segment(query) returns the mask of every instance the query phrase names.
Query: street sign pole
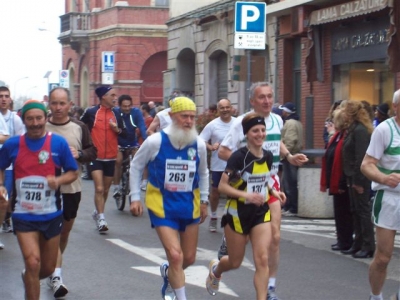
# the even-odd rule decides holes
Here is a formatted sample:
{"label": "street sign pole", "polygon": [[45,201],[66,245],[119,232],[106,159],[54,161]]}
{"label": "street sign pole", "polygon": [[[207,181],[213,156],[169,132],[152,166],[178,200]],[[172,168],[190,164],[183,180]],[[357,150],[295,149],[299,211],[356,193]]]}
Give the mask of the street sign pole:
{"label": "street sign pole", "polygon": [[247,71],[246,90],[245,100],[246,99],[245,105],[245,109],[248,110],[249,110],[250,106],[250,95],[251,77],[251,71],[252,73],[251,66],[251,50],[244,50],[246,51],[247,65]]}

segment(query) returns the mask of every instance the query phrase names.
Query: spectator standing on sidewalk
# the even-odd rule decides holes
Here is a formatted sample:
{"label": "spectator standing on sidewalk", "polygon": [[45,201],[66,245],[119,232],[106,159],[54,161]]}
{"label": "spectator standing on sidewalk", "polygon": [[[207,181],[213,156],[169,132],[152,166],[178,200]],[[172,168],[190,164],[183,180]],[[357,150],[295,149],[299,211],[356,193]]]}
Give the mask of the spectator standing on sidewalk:
{"label": "spectator standing on sidewalk", "polygon": [[373,224],[371,221],[371,206],[370,199],[371,181],[363,175],[360,169],[362,161],[364,157],[370,141],[371,134],[373,130],[372,121],[368,112],[364,107],[362,102],[354,100],[342,101],[340,112],[345,120],[346,134],[344,139],[342,155],[343,169],[349,188],[350,202],[354,225],[354,241],[352,247],[348,250],[341,250],[343,254],[351,255],[355,258],[367,258],[372,257],[375,250],[375,244]]}
{"label": "spectator standing on sidewalk", "polygon": [[374,112],[374,116],[373,125],[375,129],[381,122],[382,122],[389,118],[389,106],[387,103],[383,103],[378,106],[377,106],[375,111]]}
{"label": "spectator standing on sidewalk", "polygon": [[344,138],[346,133],[345,128],[345,121],[342,114],[337,109],[332,114],[335,131],[328,142],[325,153],[322,159],[320,189],[323,193],[329,190],[329,195],[333,196],[334,217],[336,230],[337,242],[330,247],[334,251],[349,250],[353,243],[353,218],[350,207],[349,189],[347,185],[346,178],[343,169],[342,155]]}
{"label": "spectator standing on sidewalk", "polygon": [[[288,151],[292,154],[300,153],[303,145],[303,128],[302,124],[299,120],[295,105],[290,102],[288,102],[278,107],[282,110],[282,115],[284,123],[282,130],[282,141],[285,145]],[[284,205],[282,215],[287,216],[296,216],[298,208],[298,166],[292,164],[285,158],[283,158],[282,163],[283,170],[282,179],[282,184],[286,197],[286,204]]]}
{"label": "spectator standing on sidewalk", "polygon": [[231,106],[231,102],[227,99],[221,99],[217,105],[217,110],[219,117],[213,120],[206,125],[200,134],[200,138],[204,140],[206,144],[207,150],[211,151],[210,169],[211,171],[211,188],[210,203],[211,217],[209,225],[209,230],[214,233],[217,229],[217,221],[218,219],[217,210],[219,202],[220,194],[218,190],[218,186],[223,172],[226,166],[226,161],[222,160],[218,157],[218,149],[222,141],[228,132],[235,118],[231,116],[232,111]]}

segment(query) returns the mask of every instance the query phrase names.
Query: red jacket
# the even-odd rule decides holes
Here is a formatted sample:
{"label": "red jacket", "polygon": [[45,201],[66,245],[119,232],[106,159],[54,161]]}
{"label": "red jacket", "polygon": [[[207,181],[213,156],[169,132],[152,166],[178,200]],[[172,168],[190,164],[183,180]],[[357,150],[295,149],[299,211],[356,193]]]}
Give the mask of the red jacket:
{"label": "red jacket", "polygon": [[86,109],[84,113],[81,118],[81,121],[85,123],[89,128],[92,138],[93,142],[97,149],[97,159],[116,159],[118,152],[118,135],[110,126],[110,121],[117,123],[121,130],[119,134],[125,137],[126,133],[125,125],[120,115],[115,113],[113,109],[101,105],[97,105]]}

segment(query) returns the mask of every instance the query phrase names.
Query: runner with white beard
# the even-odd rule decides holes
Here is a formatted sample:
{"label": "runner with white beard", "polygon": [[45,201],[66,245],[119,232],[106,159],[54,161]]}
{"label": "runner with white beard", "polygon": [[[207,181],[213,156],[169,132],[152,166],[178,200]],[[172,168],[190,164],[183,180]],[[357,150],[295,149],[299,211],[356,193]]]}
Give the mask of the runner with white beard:
{"label": "runner with white beard", "polygon": [[133,215],[138,216],[143,215],[143,206],[140,200],[140,186],[143,169],[148,166],[148,181],[145,200],[152,226],[156,231],[165,251],[168,262],[162,263],[160,267],[160,272],[163,279],[163,284],[161,290],[162,298],[170,300],[175,299],[186,300],[184,269],[193,264],[195,260],[198,239],[199,225],[207,218],[207,211],[209,188],[209,179],[207,165],[207,155],[205,142],[199,137],[195,127],[196,106],[191,99],[184,97],[178,97],[172,102],[170,116],[173,123],[161,131],[149,136],[142,145],[132,161],[130,169],[131,211]]}

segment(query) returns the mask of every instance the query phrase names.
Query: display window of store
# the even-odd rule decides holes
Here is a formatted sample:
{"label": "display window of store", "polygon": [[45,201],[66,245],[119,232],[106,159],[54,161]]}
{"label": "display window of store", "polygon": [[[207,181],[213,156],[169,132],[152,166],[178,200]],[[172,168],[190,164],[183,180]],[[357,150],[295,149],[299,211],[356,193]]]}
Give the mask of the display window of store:
{"label": "display window of store", "polygon": [[377,105],[381,103],[390,101],[395,87],[394,74],[389,71],[389,67],[386,62],[387,52],[387,48],[389,40],[389,21],[387,17],[374,17],[370,16],[357,22],[340,23],[343,24],[332,31],[331,50],[333,100],[351,99],[352,100],[365,100],[372,105]]}
{"label": "display window of store", "polygon": [[394,74],[390,72],[388,67],[384,60],[379,60],[375,61],[371,61],[342,64],[333,66],[333,95],[334,101],[346,99],[357,100],[365,100],[372,105],[378,105],[384,102],[390,102],[395,88]]}

